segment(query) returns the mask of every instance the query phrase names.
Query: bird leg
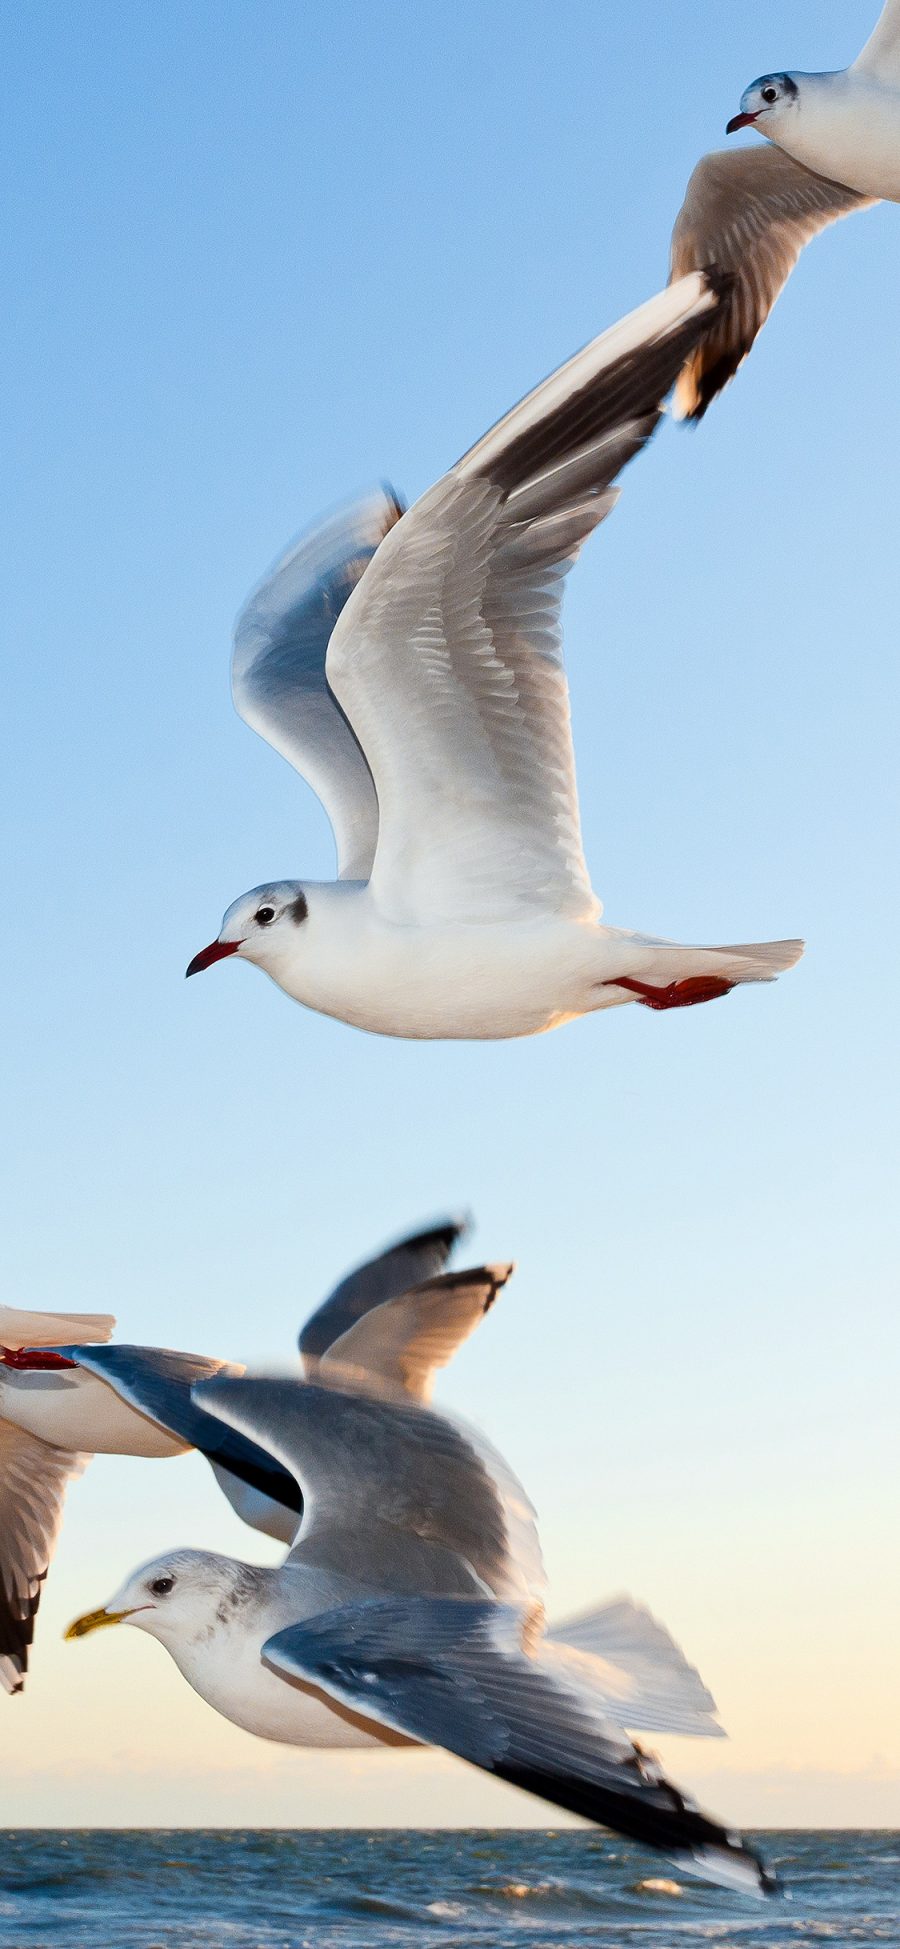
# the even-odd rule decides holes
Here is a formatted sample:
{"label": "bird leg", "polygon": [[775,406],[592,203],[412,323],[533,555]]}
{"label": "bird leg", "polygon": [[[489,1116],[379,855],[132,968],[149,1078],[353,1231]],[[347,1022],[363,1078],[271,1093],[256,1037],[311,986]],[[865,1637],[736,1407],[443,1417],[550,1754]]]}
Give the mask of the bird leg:
{"label": "bird leg", "polygon": [[654,986],[629,977],[621,977],[602,983],[626,989],[636,994],[640,1003],[658,1011],[691,1006],[724,996],[736,985],[733,981],[714,975],[700,975],[676,980],[663,987]]}
{"label": "bird leg", "polygon": [[76,1367],[78,1363],[51,1349],[11,1349],[0,1346],[0,1364],[17,1371],[50,1370]]}

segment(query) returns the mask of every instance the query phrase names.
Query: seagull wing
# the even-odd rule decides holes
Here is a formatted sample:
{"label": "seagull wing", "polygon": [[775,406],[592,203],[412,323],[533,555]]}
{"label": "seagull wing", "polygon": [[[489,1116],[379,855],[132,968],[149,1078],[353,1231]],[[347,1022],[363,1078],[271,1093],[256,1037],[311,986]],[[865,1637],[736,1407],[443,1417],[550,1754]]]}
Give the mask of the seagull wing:
{"label": "seagull wing", "polygon": [[369,1311],[441,1273],[455,1246],[468,1228],[465,1219],[448,1219],[443,1222],[401,1240],[348,1274],[320,1305],[301,1330],[298,1342],[305,1374],[310,1378],[326,1349]]}
{"label": "seagull wing", "polygon": [[806,243],[835,219],[869,206],[874,200],[812,172],[772,144],[710,153],[695,167],[672,235],[671,276],[674,282],[709,263],[733,275],[734,282],[709,333],[692,349],[677,383],[675,406],[677,417],[698,421],[747,356]]}
{"label": "seagull wing", "polygon": [[887,0],[874,30],[852,67],[851,72],[860,71],[892,86],[900,86],[900,0]]}
{"label": "seagull wing", "polygon": [[66,1488],[70,1480],[81,1473],[91,1457],[61,1450],[0,1419],[0,1686],[12,1694],[23,1689],[42,1589],[58,1538]]}
{"label": "seagull wing", "polygon": [[383,916],[398,922],[495,921],[543,914],[592,919],[598,912],[583,857],[560,620],[563,581],[584,540],[612,507],[617,474],[650,438],[677,373],[714,318],[721,300],[706,275],[696,275],[657,297],[578,354],[516,407],[409,511],[385,539],[342,613],[328,647],[327,676],[366,754],[379,802],[379,835],[370,888]]}
{"label": "seagull wing", "polygon": [[124,1402],[203,1454],[237,1514],[252,1527],[289,1544],[297,1531],[304,1503],[295,1477],[278,1463],[269,1452],[227,1426],[213,1413],[201,1411],[192,1398],[193,1383],[220,1374],[241,1375],[242,1367],[210,1357],[190,1355],[163,1349],[118,1344],[98,1349],[72,1348],[80,1367],[99,1376]]}
{"label": "seagull wing", "polygon": [[511,1263],[446,1274],[421,1284],[369,1311],[329,1347],[319,1369],[322,1377],[340,1383],[343,1371],[358,1372],[364,1384],[378,1381],[387,1389],[398,1388],[422,1404],[430,1401],[435,1376],[479,1324],[512,1273]]}
{"label": "seagull wing", "polygon": [[232,668],[233,697],[239,714],[302,773],[322,802],[334,829],[340,878],[368,879],[377,839],[378,807],[369,766],[325,676],[326,650],[338,616],[384,536],[403,512],[391,490],[383,489],[332,517],[298,540],[249,598],[236,624]]}
{"label": "seagull wing", "polygon": [[672,1784],[655,1762],[644,1757],[605,1712],[603,1696],[584,1675],[585,1660],[532,1640],[531,1622],[522,1611],[480,1600],[424,1597],[403,1601],[377,1600],[333,1610],[277,1633],[263,1646],[263,1663],[282,1675],[321,1687],[340,1703],[418,1741],[442,1747],[500,1779],[665,1853],[690,1873],[756,1894],[772,1884],[755,1854]]}
{"label": "seagull wing", "polygon": [[276,1457],[298,1479],[304,1498],[304,1518],[289,1560],[347,1575],[381,1590],[469,1592],[479,1590],[530,1603],[541,1601],[543,1571],[531,1504],[501,1458],[472,1430],[407,1400],[297,1380],[251,1378],[207,1380],[193,1390],[197,1403]]}

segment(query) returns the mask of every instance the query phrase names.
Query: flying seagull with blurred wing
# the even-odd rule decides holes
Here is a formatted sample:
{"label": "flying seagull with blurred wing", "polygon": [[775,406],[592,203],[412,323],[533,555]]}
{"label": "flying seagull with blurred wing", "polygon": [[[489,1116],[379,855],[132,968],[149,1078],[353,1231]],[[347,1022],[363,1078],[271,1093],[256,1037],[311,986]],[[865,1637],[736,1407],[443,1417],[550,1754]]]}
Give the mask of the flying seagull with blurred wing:
{"label": "flying seagull with blurred wing", "polygon": [[[304,1503],[295,1477],[269,1454],[194,1404],[191,1385],[203,1376],[244,1371],[233,1363],[151,1347],[106,1344],[116,1324],[112,1316],[36,1313],[0,1306],[0,1687],[15,1693],[23,1687],[41,1593],[56,1543],[67,1485],[97,1452],[163,1459],[196,1449],[203,1453],[236,1513],[252,1527],[288,1545],[296,1534]],[[441,1274],[465,1227],[464,1220],[449,1219],[399,1241],[346,1276],[311,1317],[299,1335],[303,1372],[354,1374],[370,1364],[382,1383],[419,1400],[429,1395],[436,1369],[445,1364],[487,1311],[499,1287],[495,1273]]]}
{"label": "flying seagull with blurred wing", "polygon": [[338,878],[333,882],[283,881],[255,888],[227,910],[218,938],[192,959],[191,976],[226,956],[252,960],[297,1001],[362,1028],[401,1037],[498,1038],[534,1034],[585,1013],[634,1001],[661,1011],[711,1000],[743,982],[768,981],[797,961],[800,941],[694,948],[602,925],[582,846],[561,628],[563,581],[587,537],[615,504],[618,474],[651,438],[678,371],[717,323],[730,283],[707,268],[676,283],[586,347],[519,404],[403,515],[394,495],[376,496],[301,543],[262,585],[237,624],[233,690],[239,711],[304,773],[329,811],[337,840]]}
{"label": "flying seagull with blurred wing", "polygon": [[666,1853],[686,1872],[754,1895],[775,1885],[754,1851],[678,1789],[628,1735],[645,1730],[720,1737],[712,1696],[663,1627],[630,1600],[618,1599],[549,1632],[544,1623],[544,1579],[533,1509],[506,1463],[478,1432],[364,1376],[336,1373],[331,1381],[213,1380],[196,1387],[196,1401],[295,1474],[304,1494],[304,1519],[284,1565],[269,1570],[198,1550],[175,1550],[133,1572],[107,1604],[75,1620],[66,1635],[76,1638],[123,1621],[158,1638],[196,1692],[230,1721],[262,1737],[298,1746],[437,1745],[494,1776]]}
{"label": "flying seagull with blurred wing", "polygon": [[774,146],[711,153],[702,159],[692,175],[672,238],[671,277],[676,282],[709,262],[735,279],[708,336],[690,352],[676,389],[675,404],[678,416],[698,421],[744,360],[807,242],[835,219],[869,207],[878,200],[900,201],[900,0],[888,0],[871,38],[850,68],[828,73],[776,72],[763,75],[747,88],[726,133],[750,126]]}

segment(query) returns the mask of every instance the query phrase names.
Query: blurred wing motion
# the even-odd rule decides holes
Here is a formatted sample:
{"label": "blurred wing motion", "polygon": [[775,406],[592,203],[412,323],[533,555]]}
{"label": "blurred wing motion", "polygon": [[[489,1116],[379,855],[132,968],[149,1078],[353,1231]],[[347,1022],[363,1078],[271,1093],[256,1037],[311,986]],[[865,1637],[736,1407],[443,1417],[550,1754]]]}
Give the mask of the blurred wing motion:
{"label": "blurred wing motion", "polygon": [[672,237],[670,274],[673,283],[711,263],[735,279],[708,334],[691,350],[675,388],[675,415],[697,422],[744,361],[806,243],[835,219],[871,205],[873,200],[814,173],[773,145],[764,145],[711,153],[702,159],[692,174]]}
{"label": "blurred wing motion", "polygon": [[23,1689],[42,1588],[57,1543],[67,1482],[82,1472],[90,1457],[56,1448],[0,1419],[0,1685],[11,1694]]}
{"label": "blurred wing motion", "polygon": [[368,1312],[329,1347],[318,1369],[323,1379],[341,1383],[342,1377],[358,1376],[360,1385],[402,1389],[411,1399],[425,1404],[430,1400],[436,1371],[445,1366],[488,1311],[513,1270],[511,1264],[440,1276]]}
{"label": "blurred wing motion", "polygon": [[527,1613],[476,1599],[414,1598],[402,1601],[378,1600],[332,1611],[277,1633],[263,1648],[263,1663],[285,1676],[321,1687],[340,1703],[416,1740],[445,1748],[504,1781],[666,1853],[684,1870],[752,1894],[765,1892],[773,1884],[755,1854],[672,1785],[655,1762],[642,1755],[605,1713],[603,1692],[585,1677],[585,1659],[541,1642],[532,1650]]}
{"label": "blurred wing motion", "polygon": [[355,1374],[351,1388],[283,1379],[214,1379],[195,1388],[197,1403],[269,1452],[296,1477],[304,1498],[304,1518],[288,1560],[353,1577],[357,1584],[388,1591],[489,1591],[514,1601],[540,1604],[545,1583],[532,1506],[511,1471],[481,1435],[405,1398],[364,1394]]}
{"label": "blurred wing motion", "polygon": [[712,272],[671,287],[589,345],[530,394],[423,496],[385,539],[342,613],[328,647],[327,676],[367,757],[378,798],[380,828],[370,887],[381,916],[402,923],[506,921],[543,910],[570,919],[594,919],[598,912],[583,856],[561,628],[563,581],[582,544],[615,503],[615,478],[652,435],[677,374],[712,324],[721,301]]}
{"label": "blurred wing motion", "polygon": [[725,1737],[716,1717],[715,1701],[696,1670],[667,1631],[645,1608],[622,1596],[548,1629],[548,1643],[568,1648],[590,1658],[593,1669],[606,1673],[606,1708],[618,1723],[632,1731],[664,1732],[695,1737]]}
{"label": "blurred wing motion", "polygon": [[900,85],[900,0],[887,0],[873,32],[851,68],[851,72],[860,71],[890,85]]}
{"label": "blurred wing motion", "polygon": [[352,1271],[332,1291],[302,1328],[298,1342],[305,1376],[313,1378],[324,1353],[369,1311],[442,1274],[448,1259],[468,1228],[466,1219],[448,1219],[421,1232],[406,1237]]}
{"label": "blurred wing motion", "polygon": [[378,803],[367,761],[325,677],[326,652],[337,618],[382,540],[404,512],[391,490],[380,489],[363,501],[341,511],[301,538],[261,583],[242,611],[236,626],[232,667],[233,696],[238,713],[304,776],[321,801],[335,833],[339,878],[367,880],[375,852],[378,828]]}

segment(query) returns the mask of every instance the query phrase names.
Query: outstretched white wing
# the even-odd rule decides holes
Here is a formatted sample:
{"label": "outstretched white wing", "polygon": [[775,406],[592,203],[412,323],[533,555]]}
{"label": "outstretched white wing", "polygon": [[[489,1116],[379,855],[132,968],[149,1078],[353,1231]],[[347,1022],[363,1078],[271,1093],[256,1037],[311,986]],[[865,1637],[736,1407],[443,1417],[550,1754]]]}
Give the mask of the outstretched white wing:
{"label": "outstretched white wing", "polygon": [[680,367],[717,313],[720,297],[702,273],[660,295],[587,347],[524,400],[413,507],[386,537],[336,625],[328,650],[327,676],[367,756],[379,803],[379,835],[370,887],[383,915],[396,922],[505,920],[547,914],[590,919],[599,912],[583,857],[560,620],[563,580],[585,538],[612,507],[616,475],[650,437]]}
{"label": "outstretched white wing", "polygon": [[297,541],[250,597],[236,624],[232,669],[233,697],[239,714],[302,773],[319,797],[334,829],[340,878],[368,878],[379,828],[377,798],[367,762],[325,677],[326,650],[338,616],[382,540],[403,512],[392,492],[383,489],[327,519]]}
{"label": "outstretched white wing", "polygon": [[900,0],[887,0],[874,30],[853,65],[853,69],[862,71],[881,81],[895,85],[900,84]]}

